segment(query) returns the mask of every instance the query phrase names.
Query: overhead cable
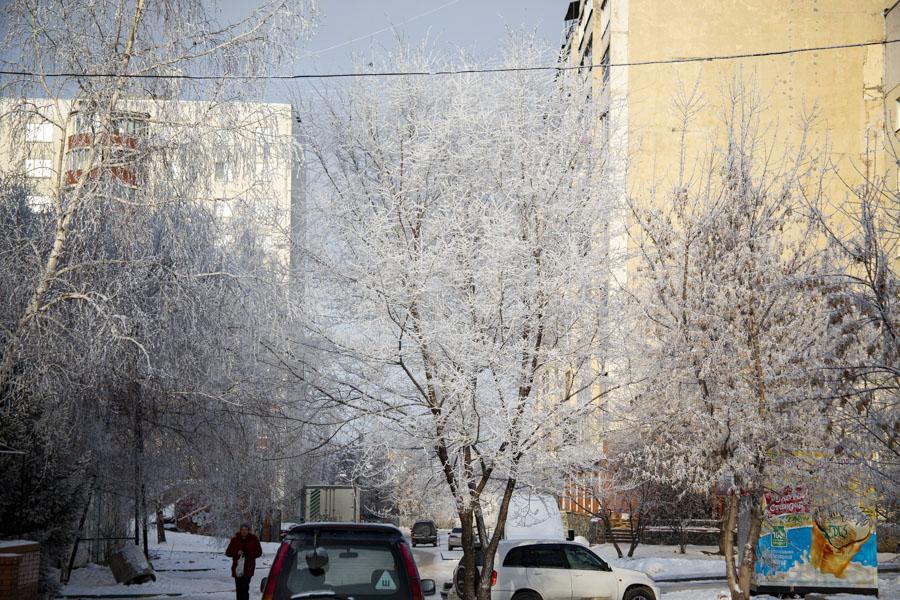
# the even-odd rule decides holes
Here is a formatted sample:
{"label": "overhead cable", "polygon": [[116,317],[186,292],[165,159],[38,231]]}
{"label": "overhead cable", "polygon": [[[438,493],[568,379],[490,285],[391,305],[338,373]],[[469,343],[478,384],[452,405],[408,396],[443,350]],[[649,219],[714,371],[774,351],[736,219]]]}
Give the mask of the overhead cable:
{"label": "overhead cable", "polygon": [[804,53],[879,46],[900,43],[900,39],[895,39],[810,47],[806,47],[758,52],[648,60],[606,64],[570,65],[544,65],[513,67],[475,68],[421,71],[369,71],[330,73],[305,73],[285,75],[238,75],[232,74],[196,75],[177,73],[156,74],[152,73],[98,73],[58,72],[40,73],[22,70],[0,70],[0,75],[17,76],[36,76],[48,78],[112,78],[137,79],[216,80],[292,80],[424,76],[445,76],[540,71],[552,71],[591,70],[600,68],[635,67],[750,59],[790,55]]}

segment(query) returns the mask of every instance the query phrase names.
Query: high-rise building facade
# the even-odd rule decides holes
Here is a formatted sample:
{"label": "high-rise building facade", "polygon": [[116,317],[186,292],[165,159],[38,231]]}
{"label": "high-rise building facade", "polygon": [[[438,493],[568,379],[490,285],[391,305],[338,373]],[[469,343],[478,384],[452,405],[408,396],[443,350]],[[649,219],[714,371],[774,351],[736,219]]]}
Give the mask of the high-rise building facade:
{"label": "high-rise building facade", "polygon": [[575,0],[566,7],[566,39],[562,53],[574,65],[593,65],[593,92],[619,151],[628,157],[627,191],[638,198],[652,187],[671,183],[678,176],[682,124],[677,104],[693,99],[693,115],[686,132],[685,144],[689,160],[708,148],[710,140],[720,136],[724,103],[737,85],[760,96],[764,134],[781,135],[788,142],[799,142],[802,116],[814,114],[811,143],[828,144],[839,172],[865,171],[867,166],[886,165],[884,158],[886,120],[897,120],[897,107],[886,105],[886,59],[899,52],[897,45],[885,44],[887,24],[897,20],[894,0],[801,0],[794,2],[697,0],[670,3],[660,0]]}
{"label": "high-rise building facade", "polygon": [[[754,94],[760,100],[760,143],[796,146],[806,132],[806,142],[816,149],[828,149],[834,168],[823,190],[831,206],[853,200],[851,188],[868,178],[883,179],[890,193],[900,190],[897,165],[900,154],[900,42],[900,3],[895,0],[800,0],[789,2],[762,0],[695,0],[676,2],[656,0],[575,0],[559,5],[565,15],[562,58],[591,79],[591,99],[598,115],[596,127],[620,171],[604,183],[638,204],[663,201],[678,180],[683,159],[691,170],[715,144],[725,144],[725,107],[734,94]],[[610,280],[610,288],[631,286],[639,273],[631,269],[630,212],[614,210],[598,242],[623,261]],[[560,502],[565,511],[585,512],[571,494]],[[603,364],[610,384],[616,385],[616,364]],[[685,129],[682,123],[684,108],[692,116]],[[615,322],[614,306],[608,309],[605,319]],[[804,133],[804,117],[815,116]],[[616,413],[614,396],[607,413]]]}

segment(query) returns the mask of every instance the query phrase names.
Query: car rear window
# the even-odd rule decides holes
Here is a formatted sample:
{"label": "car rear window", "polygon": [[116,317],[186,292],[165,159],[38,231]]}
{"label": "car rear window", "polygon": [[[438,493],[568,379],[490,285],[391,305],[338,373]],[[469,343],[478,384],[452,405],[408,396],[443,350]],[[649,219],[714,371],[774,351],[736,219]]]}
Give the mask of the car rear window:
{"label": "car rear window", "polygon": [[420,534],[427,534],[432,532],[433,528],[430,523],[416,523],[413,527],[413,532]]}
{"label": "car rear window", "polygon": [[[396,546],[388,537],[366,534],[357,536],[352,532],[333,532],[321,531],[315,538],[312,532],[299,536],[292,541],[280,579],[276,596],[277,600],[286,600],[295,594],[325,591],[344,596],[351,596],[356,600],[407,600],[410,596],[408,583],[402,559]],[[305,556],[316,547],[321,548],[328,554],[328,563],[320,570],[310,569]]]}
{"label": "car rear window", "polygon": [[458,527],[452,529],[452,533],[462,533],[462,528]]}

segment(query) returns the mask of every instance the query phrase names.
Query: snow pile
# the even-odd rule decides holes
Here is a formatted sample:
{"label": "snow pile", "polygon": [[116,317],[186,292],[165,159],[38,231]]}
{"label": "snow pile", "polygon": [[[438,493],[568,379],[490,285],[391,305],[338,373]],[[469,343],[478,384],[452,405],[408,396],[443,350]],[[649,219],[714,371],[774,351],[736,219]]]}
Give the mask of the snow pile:
{"label": "snow pile", "polygon": [[610,561],[613,566],[640,571],[645,573],[657,580],[714,577],[725,577],[725,569],[724,560],[707,560],[691,558],[668,558],[650,557],[648,558],[630,558],[614,559]]}
{"label": "snow pile", "polygon": [[611,544],[604,544],[590,547],[594,552],[613,566],[641,571],[658,580],[715,577],[725,577],[724,558],[716,556],[710,556],[703,551],[705,547],[692,546],[687,554],[680,554],[677,546],[661,545],[639,545],[634,558],[619,558]]}

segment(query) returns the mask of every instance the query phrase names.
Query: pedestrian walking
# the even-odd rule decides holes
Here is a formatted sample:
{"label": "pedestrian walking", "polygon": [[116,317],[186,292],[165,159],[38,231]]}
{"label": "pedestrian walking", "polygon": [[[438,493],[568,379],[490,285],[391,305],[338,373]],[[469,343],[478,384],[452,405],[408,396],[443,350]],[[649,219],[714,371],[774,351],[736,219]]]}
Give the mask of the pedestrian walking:
{"label": "pedestrian walking", "polygon": [[247,523],[242,523],[237,534],[231,539],[225,555],[232,558],[232,576],[235,580],[237,600],[249,600],[249,590],[250,582],[255,570],[255,560],[262,555],[262,549],[258,537],[251,533],[251,526]]}

